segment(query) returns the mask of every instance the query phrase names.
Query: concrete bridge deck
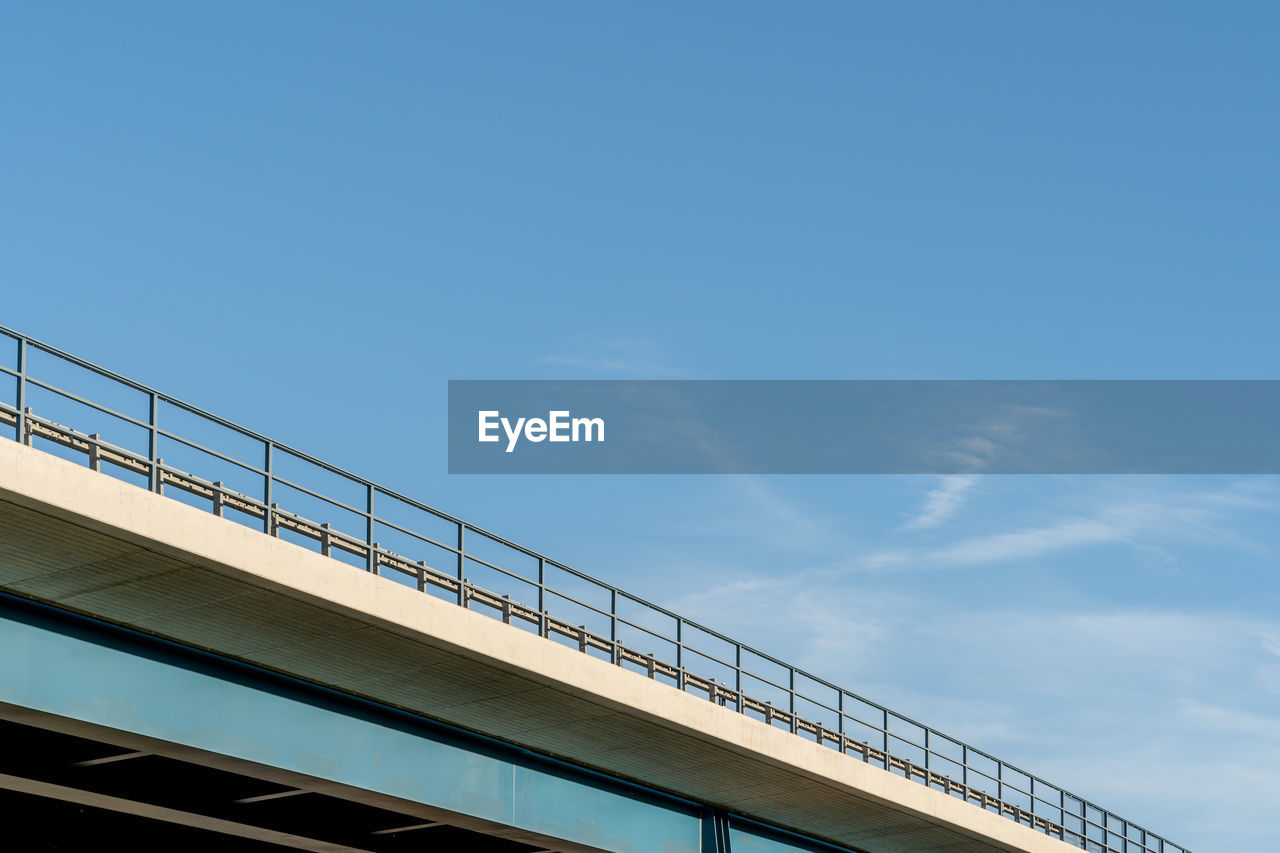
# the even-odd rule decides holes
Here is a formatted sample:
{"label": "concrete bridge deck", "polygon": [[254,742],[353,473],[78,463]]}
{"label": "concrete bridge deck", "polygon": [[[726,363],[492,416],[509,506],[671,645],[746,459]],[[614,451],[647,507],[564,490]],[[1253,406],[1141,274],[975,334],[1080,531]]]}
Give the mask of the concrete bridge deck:
{"label": "concrete bridge deck", "polygon": [[956,798],[609,663],[221,518],[17,443],[0,440],[0,588],[451,724],[592,769],[868,853],[985,853],[990,850],[1053,853],[1077,848]]}

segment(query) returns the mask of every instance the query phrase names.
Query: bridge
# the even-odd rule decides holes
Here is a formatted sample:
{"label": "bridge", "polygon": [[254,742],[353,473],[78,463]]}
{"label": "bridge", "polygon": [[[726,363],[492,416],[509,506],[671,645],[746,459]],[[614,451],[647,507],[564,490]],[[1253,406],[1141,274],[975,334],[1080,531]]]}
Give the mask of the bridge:
{"label": "bridge", "polygon": [[707,851],[861,851],[871,853],[1088,850],[1097,853],[1186,853],[1179,846],[1074,794],[914,720],[535,551],[56,348],[0,326],[0,432],[0,514],[0,748],[0,802],[24,818],[15,831],[26,849],[75,849],[111,832],[199,850]]}

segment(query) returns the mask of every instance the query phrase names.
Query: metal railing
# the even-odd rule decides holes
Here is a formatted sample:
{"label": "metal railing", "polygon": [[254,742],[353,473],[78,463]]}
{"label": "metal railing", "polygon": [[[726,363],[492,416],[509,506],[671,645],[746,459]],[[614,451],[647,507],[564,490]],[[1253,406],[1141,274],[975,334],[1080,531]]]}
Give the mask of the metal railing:
{"label": "metal railing", "polygon": [[[0,379],[12,382],[11,404],[0,399],[0,421],[19,442],[87,460],[90,469],[111,472],[152,491],[192,503],[409,586],[490,615],[732,709],[1009,818],[1092,853],[1187,853],[1184,849],[1096,805],[986,753],[670,611],[474,525],[82,359],[0,326],[0,337],[17,345],[13,367],[0,362]],[[95,424],[95,432],[74,429],[61,421]],[[212,445],[230,440],[236,450],[217,449]],[[76,391],[68,385],[97,387]]]}

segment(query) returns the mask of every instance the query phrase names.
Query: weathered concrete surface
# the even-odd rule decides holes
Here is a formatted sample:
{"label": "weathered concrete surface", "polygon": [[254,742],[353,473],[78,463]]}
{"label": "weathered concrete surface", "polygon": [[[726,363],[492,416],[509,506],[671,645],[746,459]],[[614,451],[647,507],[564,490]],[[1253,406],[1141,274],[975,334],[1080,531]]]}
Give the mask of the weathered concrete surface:
{"label": "weathered concrete surface", "polygon": [[0,441],[0,588],[83,612],[374,699],[781,826],[874,853],[1017,851],[1059,853],[1076,848],[947,795],[587,655],[234,523],[11,441]]}

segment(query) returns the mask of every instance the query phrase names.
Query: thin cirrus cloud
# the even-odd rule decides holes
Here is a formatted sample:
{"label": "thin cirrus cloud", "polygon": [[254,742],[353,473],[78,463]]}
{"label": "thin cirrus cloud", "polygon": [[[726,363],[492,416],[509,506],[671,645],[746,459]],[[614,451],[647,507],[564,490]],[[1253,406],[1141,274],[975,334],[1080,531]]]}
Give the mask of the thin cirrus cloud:
{"label": "thin cirrus cloud", "polygon": [[574,372],[634,379],[639,378],[678,378],[685,372],[670,365],[655,345],[648,341],[625,338],[616,338],[597,342],[587,347],[585,351],[572,354],[547,354],[537,357],[538,364],[570,370]]}
{"label": "thin cirrus cloud", "polygon": [[[1125,606],[1065,599],[1055,607],[996,595],[958,608],[947,592],[905,573],[960,567],[980,578],[986,569],[1094,548],[1157,550],[1177,561],[1186,547],[1212,546],[1215,553],[1271,553],[1270,519],[1277,510],[1275,481],[1255,478],[1222,480],[1064,479],[1054,503],[1040,510],[1018,499],[1024,483],[1005,493],[1002,479],[974,484],[937,482],[916,513],[942,535],[945,521],[964,510],[968,534],[912,548],[870,550],[870,554],[779,576],[750,573],[684,596],[672,606],[757,645],[830,681],[997,755],[1195,850],[1221,849],[1249,853],[1273,850],[1274,791],[1280,788],[1280,622],[1242,610],[1234,600],[1210,609],[1198,597],[1144,606],[1140,596]],[[1041,562],[1044,574],[1027,576],[1031,586],[1058,574]],[[857,545],[846,535],[835,546],[851,550]],[[1018,512],[1016,524],[1001,519],[1009,511]],[[1116,556],[1123,568],[1133,557]],[[989,532],[973,533],[969,521]]]}
{"label": "thin cirrus cloud", "polygon": [[1266,831],[1280,774],[1274,762],[1280,742],[1280,721],[1266,675],[1273,663],[1280,624],[1226,611],[1200,612],[1185,608],[1106,607],[1029,612],[1009,607],[951,610],[940,620],[936,608],[901,592],[869,591],[860,585],[838,584],[819,590],[774,579],[739,580],[685,599],[679,606],[705,607],[711,600],[729,620],[728,631],[788,637],[790,648],[778,652],[838,684],[986,750],[1196,850],[1223,849],[1251,853],[1272,849]]}
{"label": "thin cirrus cloud", "polygon": [[[968,567],[1046,556],[1060,551],[1098,545],[1122,543],[1139,549],[1152,547],[1147,539],[1161,535],[1175,535],[1181,538],[1198,537],[1250,548],[1254,546],[1221,522],[1226,511],[1268,509],[1266,501],[1236,500],[1232,491],[1182,494],[1167,500],[1141,498],[1101,507],[1092,513],[1067,516],[1045,524],[1016,530],[966,537],[937,548],[879,550],[845,563],[844,571],[879,571]],[[927,498],[924,509],[915,517],[925,522],[914,526],[936,525],[957,510],[969,488],[948,494],[941,486]]]}
{"label": "thin cirrus cloud", "polygon": [[936,528],[956,515],[966,502],[969,493],[977,483],[977,478],[972,475],[945,475],[940,478],[939,485],[927,492],[919,512],[902,525],[902,529],[913,530]]}

